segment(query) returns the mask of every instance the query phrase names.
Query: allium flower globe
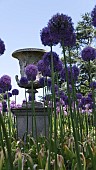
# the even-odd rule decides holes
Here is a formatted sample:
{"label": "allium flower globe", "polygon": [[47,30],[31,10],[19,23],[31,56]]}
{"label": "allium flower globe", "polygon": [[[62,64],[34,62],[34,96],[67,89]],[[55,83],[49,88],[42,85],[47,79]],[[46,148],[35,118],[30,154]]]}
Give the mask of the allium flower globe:
{"label": "allium flower globe", "polygon": [[23,86],[24,86],[28,85],[28,79],[25,77],[21,77],[20,81],[20,85]]}
{"label": "allium flower globe", "polygon": [[19,94],[19,90],[17,89],[13,89],[12,91],[12,95],[18,95]]}
{"label": "allium flower globe", "polygon": [[10,90],[11,84],[11,77],[7,75],[3,75],[0,79],[0,85],[1,87],[4,91],[9,90]]}
{"label": "allium flower globe", "polygon": [[43,45],[45,46],[49,45],[47,46],[53,46],[57,44],[57,43],[59,43],[54,40],[53,42],[51,35],[50,36],[50,31],[48,27],[43,28],[40,32],[40,34],[41,40]]}
{"label": "allium flower globe", "polygon": [[92,47],[88,46],[84,48],[81,53],[81,56],[84,61],[88,61],[92,60],[92,62],[95,58],[96,60],[96,49]]}
{"label": "allium flower globe", "polygon": [[30,64],[26,66],[25,71],[26,75],[28,80],[30,80],[34,81],[36,78],[36,76],[38,72],[37,66],[32,64]]}
{"label": "allium flower globe", "polygon": [[91,13],[92,23],[93,26],[96,27],[96,4],[95,6]]}
{"label": "allium flower globe", "polygon": [[5,45],[3,41],[0,39],[0,55],[4,54],[5,49]]}
{"label": "allium flower globe", "polygon": [[59,60],[59,56],[56,52],[52,52],[52,55],[51,52],[46,52],[43,56],[43,60],[46,66],[47,64],[47,66],[50,65],[51,67],[51,54],[53,58],[53,62],[54,66],[56,63],[57,65]]}
{"label": "allium flower globe", "polygon": [[54,16],[49,20],[48,25],[49,31],[50,29],[50,34],[52,38],[52,39],[54,43],[54,40],[61,44],[61,46],[63,41],[64,43],[64,45],[67,46],[73,46],[75,43],[76,39],[74,30],[73,23],[71,17],[70,17],[66,15],[57,13],[56,15],[52,15]]}
{"label": "allium flower globe", "polygon": [[90,84],[90,88],[96,89],[96,81],[92,81]]}

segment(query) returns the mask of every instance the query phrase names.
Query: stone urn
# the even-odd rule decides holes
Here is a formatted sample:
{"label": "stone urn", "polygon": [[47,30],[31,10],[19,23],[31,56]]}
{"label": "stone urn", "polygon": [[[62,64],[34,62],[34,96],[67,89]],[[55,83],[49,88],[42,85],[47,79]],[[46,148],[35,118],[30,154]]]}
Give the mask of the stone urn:
{"label": "stone urn", "polygon": [[[22,107],[20,108],[16,108],[12,109],[12,112],[15,117],[16,117],[17,131],[18,137],[22,138],[26,132],[26,128],[27,130],[27,132],[30,133],[32,132],[32,118],[34,124],[34,114],[32,112],[32,106],[30,102],[26,103],[28,104],[22,105]],[[24,71],[26,66],[29,64],[37,64],[38,61],[42,59],[42,57],[46,51],[42,49],[32,48],[27,48],[25,49],[21,49],[17,50],[12,53],[12,57],[13,57],[19,60],[20,70],[21,77],[22,77],[26,76]],[[35,109],[35,113],[37,129],[37,134],[38,136],[47,134],[46,135],[48,136],[48,127],[49,129],[48,115],[49,115],[47,110],[49,109],[42,106],[44,105],[40,102],[37,102],[34,96]],[[41,88],[39,84],[38,85],[39,74],[39,72],[36,78],[36,81],[34,81],[34,86],[33,84],[34,92],[35,94],[37,89]],[[28,90],[30,94],[30,89],[31,87],[29,83],[26,87],[24,86],[20,86],[19,81],[19,79],[17,79],[17,84],[18,82],[19,87],[28,89]],[[34,131],[32,135],[34,137],[36,137],[36,132],[34,128]],[[45,126],[46,124],[46,128]]]}

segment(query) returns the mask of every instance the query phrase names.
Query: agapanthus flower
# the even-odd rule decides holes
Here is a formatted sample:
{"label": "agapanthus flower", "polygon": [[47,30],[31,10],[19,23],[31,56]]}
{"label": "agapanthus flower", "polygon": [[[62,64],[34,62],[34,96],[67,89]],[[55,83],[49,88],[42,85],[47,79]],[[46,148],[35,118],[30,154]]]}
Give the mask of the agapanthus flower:
{"label": "agapanthus flower", "polygon": [[19,90],[17,89],[13,89],[12,91],[12,95],[18,95],[19,94]]}
{"label": "agapanthus flower", "polygon": [[93,26],[96,27],[96,4],[95,6],[91,13],[92,23]]}
{"label": "agapanthus flower", "polygon": [[11,77],[7,75],[3,75],[0,79],[0,87],[4,90],[2,91],[7,91],[11,89],[10,86],[11,88]]}
{"label": "agapanthus flower", "polygon": [[59,42],[54,41],[56,40],[53,41],[52,37],[51,37],[49,28],[48,27],[44,27],[40,32],[40,34],[41,40],[43,45],[45,46],[49,45],[47,46],[53,46],[57,44]]}
{"label": "agapanthus flower", "polygon": [[92,62],[95,58],[96,60],[96,49],[92,47],[88,46],[84,48],[81,53],[81,56],[84,61],[88,61],[92,60]]}
{"label": "agapanthus flower", "polygon": [[37,66],[32,64],[30,64],[26,66],[25,71],[26,75],[28,80],[30,80],[34,81],[36,78],[38,71]]}
{"label": "agapanthus flower", "polygon": [[[52,38],[52,39],[54,43],[54,40],[58,42],[59,43],[65,42],[64,43],[65,46],[69,45],[67,46],[72,46],[72,43],[75,44],[71,41],[74,41],[75,37],[73,34],[74,34],[74,30],[73,23],[71,17],[70,17],[66,15],[57,13],[56,15],[52,15],[54,16],[49,20],[48,25],[49,31],[50,29],[50,34]],[[69,43],[68,41],[69,39]]]}
{"label": "agapanthus flower", "polygon": [[25,77],[21,77],[20,81],[20,85],[23,86],[27,86],[28,84],[28,79]]}
{"label": "agapanthus flower", "polygon": [[4,54],[5,49],[5,45],[3,41],[0,39],[0,55]]}
{"label": "agapanthus flower", "polygon": [[96,81],[92,81],[90,84],[90,88],[96,89]]}

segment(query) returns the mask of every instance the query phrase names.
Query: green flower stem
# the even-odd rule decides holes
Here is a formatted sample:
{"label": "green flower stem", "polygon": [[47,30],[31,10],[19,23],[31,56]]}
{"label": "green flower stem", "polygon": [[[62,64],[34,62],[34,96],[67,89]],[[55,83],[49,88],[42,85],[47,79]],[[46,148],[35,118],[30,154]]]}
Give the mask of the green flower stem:
{"label": "green flower stem", "polygon": [[8,170],[15,170],[13,168],[13,164],[11,150],[11,142],[9,138],[8,140],[8,135],[6,129],[5,124],[4,124],[2,115],[0,112],[0,125],[2,126],[3,134],[4,134],[6,143],[8,155],[9,165],[10,166],[6,168],[8,168]]}
{"label": "green flower stem", "polygon": [[55,170],[57,170],[57,130],[56,119],[57,119],[56,116],[57,118],[56,113],[56,101],[55,94],[54,83],[55,85],[54,80],[54,65],[53,60],[52,49],[52,45],[51,47],[51,67],[52,71],[51,69],[52,83],[52,96],[53,102],[52,103],[54,104],[52,104],[54,108],[54,141],[55,155]]}
{"label": "green flower stem", "polygon": [[[71,72],[71,76],[72,88],[72,96],[74,103],[74,120],[76,124],[76,131],[78,139],[79,140],[80,140],[80,136],[81,133],[81,142],[82,140],[82,129],[80,116],[79,113],[80,115],[78,107],[78,102],[76,96],[76,89],[74,83],[74,81],[72,77],[72,61],[70,52],[70,48],[68,48],[69,54],[69,59]],[[80,123],[80,133],[79,135],[79,121]]]}
{"label": "green flower stem", "polygon": [[[34,132],[33,132],[33,130],[35,130],[36,133],[36,144],[37,144],[37,151],[39,153],[39,148],[38,147],[37,125],[36,125],[35,105],[34,105],[34,91],[33,91],[34,89],[33,89],[33,81],[31,81],[31,90],[32,90],[32,132],[33,132],[32,135],[33,135]],[[34,121],[33,121],[33,116],[34,116]],[[33,126],[34,126],[34,129],[33,129]],[[34,125],[33,125],[34,122]],[[34,125],[35,125],[35,126]]]}
{"label": "green flower stem", "polygon": [[3,151],[5,159],[6,161],[6,152],[5,151],[3,139],[2,130],[1,123],[0,126],[0,146],[2,146]]}
{"label": "green flower stem", "polygon": [[7,91],[7,96],[8,102],[7,100],[8,104],[8,116],[9,128],[9,135],[11,139],[12,133],[13,124],[12,119],[12,114],[10,108],[10,100],[8,96],[8,92]]}
{"label": "green flower stem", "polygon": [[28,106],[26,93],[26,88],[25,90],[25,95],[26,105],[27,117],[27,121],[26,134],[26,138],[27,140],[28,130]]}
{"label": "green flower stem", "polygon": [[[45,110],[45,101],[44,104],[44,124],[45,136],[46,138],[46,116],[45,113],[46,115]],[[46,92],[45,81],[44,81],[43,94],[43,99],[44,97],[45,95],[46,97]],[[44,89],[44,87],[45,87],[45,88]]]}
{"label": "green flower stem", "polygon": [[68,97],[69,105],[71,120],[72,124],[73,132],[75,143],[75,147],[76,151],[77,159],[78,170],[82,170],[81,164],[79,151],[78,140],[75,128],[75,123],[73,117],[74,119],[74,116],[72,110],[71,100],[69,99],[71,99],[70,96],[69,86],[68,79],[68,75],[67,64],[65,52],[64,44],[62,41],[62,46],[64,57],[64,62],[66,74],[67,85]]}

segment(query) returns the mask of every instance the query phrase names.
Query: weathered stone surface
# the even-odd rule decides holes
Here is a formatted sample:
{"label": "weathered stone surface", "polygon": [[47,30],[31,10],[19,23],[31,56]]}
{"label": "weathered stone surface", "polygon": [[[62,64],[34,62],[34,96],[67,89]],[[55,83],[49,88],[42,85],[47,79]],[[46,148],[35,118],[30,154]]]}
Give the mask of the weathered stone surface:
{"label": "weathered stone surface", "polygon": [[[18,137],[21,138],[23,137],[27,130],[27,114],[28,116],[28,132],[29,134],[32,133],[32,116],[33,118],[33,127],[34,125],[33,132],[33,137],[36,137],[36,129],[34,123],[34,115],[31,110],[31,108],[28,108],[28,109],[21,107],[23,108],[13,109],[12,108],[12,112],[15,117],[16,115],[17,122],[16,120],[17,124],[17,129]],[[44,137],[45,133],[45,127],[46,129],[46,136],[48,136],[48,130],[49,126],[48,117],[48,112],[47,108],[43,108],[44,107],[40,108],[35,108],[36,125],[37,129],[37,136],[43,135]]]}

